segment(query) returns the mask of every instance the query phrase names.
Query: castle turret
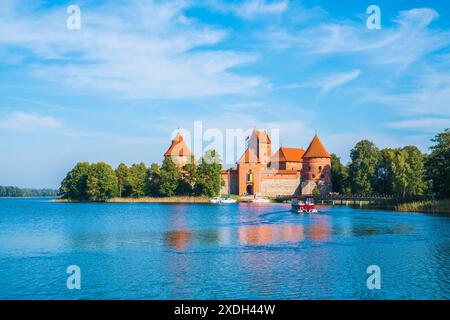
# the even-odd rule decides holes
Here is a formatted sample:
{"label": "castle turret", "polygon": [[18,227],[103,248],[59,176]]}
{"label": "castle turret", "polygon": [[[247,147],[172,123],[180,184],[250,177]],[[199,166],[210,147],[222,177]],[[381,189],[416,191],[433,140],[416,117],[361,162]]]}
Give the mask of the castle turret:
{"label": "castle turret", "polygon": [[319,189],[321,194],[327,194],[332,191],[331,176],[331,157],[316,134],[313,139],[308,148],[303,156],[303,164],[301,188],[302,194],[312,194],[315,188]]}
{"label": "castle turret", "polygon": [[165,157],[169,157],[176,163],[178,167],[182,167],[186,164],[191,161],[192,154],[189,148],[180,133],[177,133],[176,137],[172,140],[172,144],[171,145],[164,155]]}

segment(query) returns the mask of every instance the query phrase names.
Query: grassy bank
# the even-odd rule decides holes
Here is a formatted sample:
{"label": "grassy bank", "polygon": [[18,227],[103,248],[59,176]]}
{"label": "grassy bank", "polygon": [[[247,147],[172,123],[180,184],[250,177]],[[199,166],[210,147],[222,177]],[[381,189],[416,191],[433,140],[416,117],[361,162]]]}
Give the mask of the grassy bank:
{"label": "grassy bank", "polygon": [[117,203],[208,203],[210,198],[202,197],[144,197],[142,198],[113,198],[106,201],[106,202]]}
{"label": "grassy bank", "polygon": [[412,201],[400,203],[396,202],[389,202],[367,203],[363,203],[362,206],[367,208],[374,209],[391,210],[401,212],[412,212],[433,213],[437,213],[450,214],[450,199],[432,199],[434,200]]}
{"label": "grassy bank", "polygon": [[450,214],[450,199],[444,199],[440,200],[435,200],[419,201],[406,203],[396,204],[394,210],[402,212],[414,212],[437,213],[441,213]]}
{"label": "grassy bank", "polygon": [[[102,201],[78,200],[73,200],[57,198],[58,199],[52,199],[53,202],[70,203],[209,203],[210,198],[206,197],[199,197],[179,196],[174,197],[153,197],[131,198],[122,198],[118,197],[109,199]],[[222,195],[222,197],[229,197],[238,201],[239,202],[247,203],[251,202],[252,197],[245,198],[238,195]],[[266,197],[272,202],[270,203],[275,203],[274,198]]]}
{"label": "grassy bank", "polygon": [[[97,201],[97,202],[120,203],[208,203],[210,198],[200,197],[154,197],[132,198],[120,198],[112,198],[105,201]],[[79,202],[96,202],[94,201],[82,201],[63,199],[55,199],[52,201],[57,202],[75,203]]]}

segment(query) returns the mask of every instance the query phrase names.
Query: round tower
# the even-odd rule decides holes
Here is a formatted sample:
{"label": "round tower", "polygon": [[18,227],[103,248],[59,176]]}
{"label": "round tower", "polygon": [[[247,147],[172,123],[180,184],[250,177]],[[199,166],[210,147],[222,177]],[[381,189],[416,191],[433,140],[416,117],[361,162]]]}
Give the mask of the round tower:
{"label": "round tower", "polygon": [[301,188],[302,194],[312,194],[317,187],[321,194],[327,194],[332,191],[331,170],[331,157],[316,134],[313,139],[307,150],[303,156],[303,164]]}

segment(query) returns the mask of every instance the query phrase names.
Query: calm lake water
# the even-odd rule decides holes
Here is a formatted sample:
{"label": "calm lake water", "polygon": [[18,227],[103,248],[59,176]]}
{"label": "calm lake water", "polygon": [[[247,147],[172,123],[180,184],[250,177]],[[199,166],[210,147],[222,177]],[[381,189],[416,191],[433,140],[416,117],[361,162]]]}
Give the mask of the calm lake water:
{"label": "calm lake water", "polygon": [[[391,212],[361,210],[338,206],[321,208],[318,215],[301,215],[290,213],[288,205],[230,205],[226,206],[202,204],[76,204],[54,203],[44,199],[0,199],[0,299],[385,299],[450,299],[450,217],[420,214],[403,214]],[[369,265],[378,265],[381,269],[381,290],[368,290],[366,269]],[[66,268],[70,265],[78,265],[81,269],[81,290],[68,290]]]}

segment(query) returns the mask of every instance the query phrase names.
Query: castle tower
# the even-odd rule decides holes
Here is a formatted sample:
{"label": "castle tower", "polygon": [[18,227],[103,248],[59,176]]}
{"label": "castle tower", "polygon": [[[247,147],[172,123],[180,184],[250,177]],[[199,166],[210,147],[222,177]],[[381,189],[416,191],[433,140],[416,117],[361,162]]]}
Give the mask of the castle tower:
{"label": "castle tower", "polygon": [[319,189],[321,194],[327,194],[332,191],[331,176],[331,157],[316,134],[313,139],[308,148],[303,156],[303,164],[301,188],[302,194],[312,194],[315,188]]}
{"label": "castle tower", "polygon": [[248,147],[241,158],[239,158],[237,172],[238,170],[238,195],[255,195],[260,193],[261,175],[261,163],[259,159],[253,150],[253,148]]}
{"label": "castle tower", "polygon": [[171,157],[172,159],[177,165],[180,168],[191,161],[192,154],[190,149],[184,140],[184,139],[180,133],[177,133],[176,137],[172,140],[172,144],[171,145],[164,155],[164,157]]}
{"label": "castle tower", "polygon": [[271,141],[267,131],[254,130],[250,136],[248,142],[248,148],[252,150],[263,166],[267,166],[270,161],[271,157]]}

